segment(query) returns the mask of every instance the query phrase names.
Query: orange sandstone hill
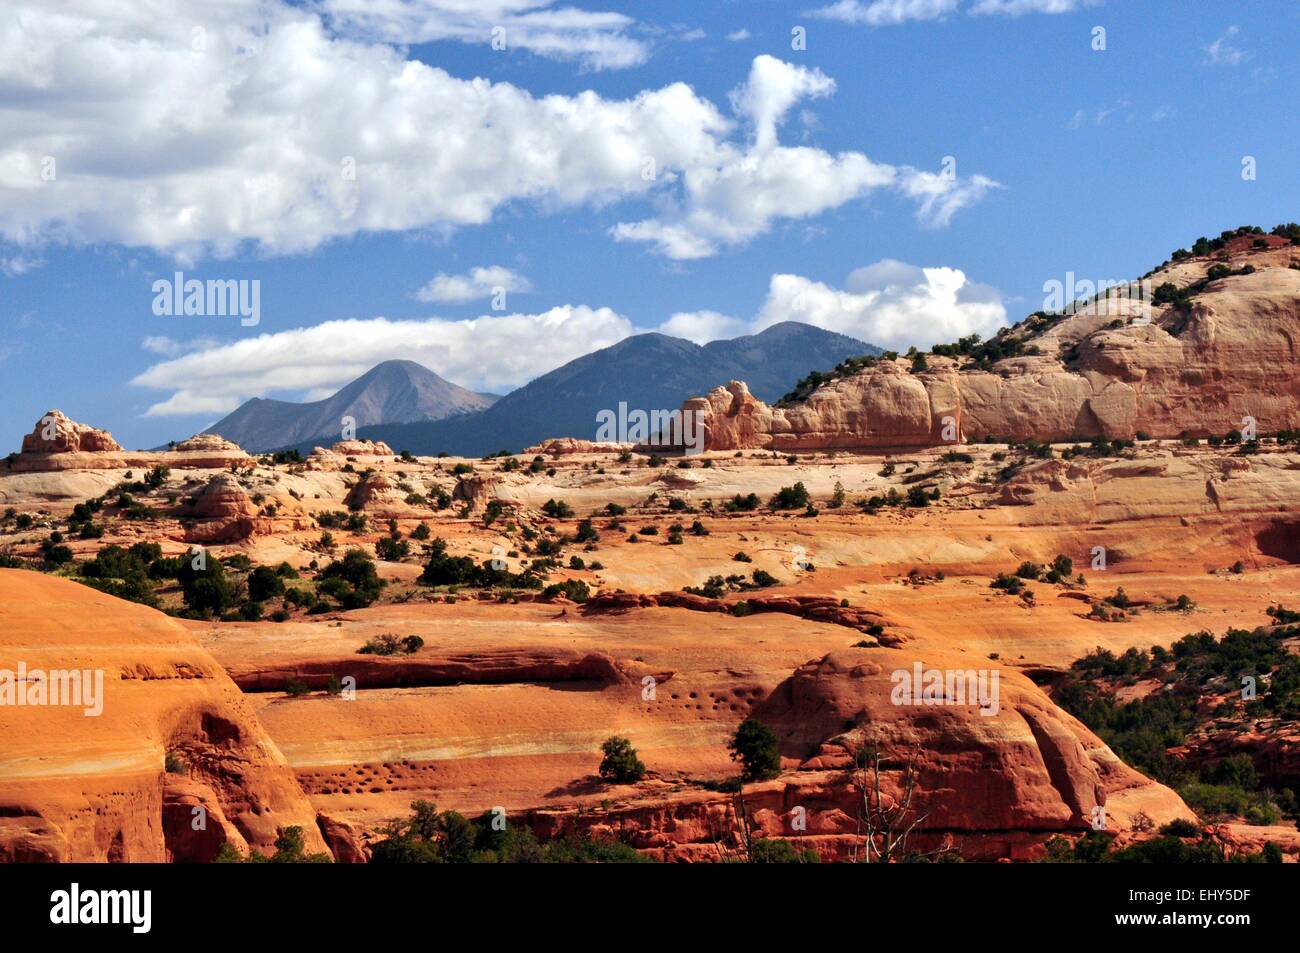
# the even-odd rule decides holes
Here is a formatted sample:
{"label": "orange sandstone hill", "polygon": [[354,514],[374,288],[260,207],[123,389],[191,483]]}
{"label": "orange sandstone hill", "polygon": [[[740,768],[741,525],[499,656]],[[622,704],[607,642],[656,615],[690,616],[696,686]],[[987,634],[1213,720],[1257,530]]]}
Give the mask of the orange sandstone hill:
{"label": "orange sandstone hill", "polygon": [[65,697],[83,704],[3,704],[0,714],[0,861],[210,861],[225,841],[245,853],[251,848],[270,853],[280,827],[301,826],[307,851],[327,851],[315,814],[290,768],[229,676],[181,625],[160,612],[108,596],[71,581],[34,572],[0,569],[0,674],[19,691],[30,693],[38,677],[55,686],[53,671],[102,673],[102,694]]}
{"label": "orange sandstone hill", "polygon": [[1281,236],[1245,235],[1229,240],[1216,256],[1187,256],[1161,266],[1144,279],[1151,294],[1147,302],[1111,293],[1061,314],[1036,313],[982,345],[968,341],[934,354],[848,361],[828,375],[814,375],[789,401],[770,406],[754,397],[743,382],[735,381],[683,403],[683,413],[698,412],[704,425],[706,450],[758,448],[777,450],[926,446],[981,439],[1060,441],[1094,438],[1131,439],[1140,432],[1161,438],[1222,434],[1242,427],[1244,417],[1253,417],[1261,434],[1300,426],[1300,376],[1294,374],[1300,339],[1300,250]]}

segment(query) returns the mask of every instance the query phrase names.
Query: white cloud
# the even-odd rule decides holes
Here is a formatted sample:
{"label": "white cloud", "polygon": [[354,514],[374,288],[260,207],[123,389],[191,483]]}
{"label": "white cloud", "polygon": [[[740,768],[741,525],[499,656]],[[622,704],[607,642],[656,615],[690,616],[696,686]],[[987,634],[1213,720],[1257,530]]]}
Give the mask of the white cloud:
{"label": "white cloud", "polygon": [[1006,311],[995,289],[971,282],[961,270],[945,267],[920,267],[893,260],[885,260],[850,273],[842,290],[794,274],[772,275],[767,296],[754,325],[757,330],[788,320],[801,321],[889,349],[902,350],[913,345],[925,349],[975,332],[986,338],[1006,323]]}
{"label": "white cloud", "polygon": [[750,332],[749,322],[710,310],[701,310],[693,312],[677,312],[655,330],[661,333],[686,339],[702,345],[714,340],[734,338]]}
{"label": "white cloud", "polygon": [[747,28],[741,28],[727,34],[726,37],[729,41],[738,42],[750,39],[752,35]]}
{"label": "white cloud", "polygon": [[546,369],[556,367],[590,351],[612,345],[634,332],[630,321],[610,309],[565,304],[538,314],[494,315],[456,321],[434,318],[423,320],[360,319],[328,321],[316,326],[266,334],[198,351],[151,366],[132,380],[133,385],[171,391],[171,396],[149,408],[147,416],[227,413],[248,398],[275,394],[318,396],[330,393],[384,360],[400,358],[420,362],[448,380],[475,390],[503,392],[522,385]]}
{"label": "white cloud", "polygon": [[960,0],[839,0],[836,3],[810,11],[809,15],[822,19],[875,27],[900,24],[911,21],[923,21],[939,19],[956,12]]}
{"label": "white cloud", "polygon": [[506,50],[521,49],[552,59],[576,60],[589,69],[616,69],[639,65],[649,57],[649,45],[631,35],[635,23],[632,18],[615,12],[596,12],[567,7],[556,8],[554,0],[319,0],[318,4],[331,26],[342,32],[382,42],[413,44],[445,40],[481,45],[492,51],[494,40]]}
{"label": "white cloud", "polygon": [[1230,40],[1240,33],[1240,27],[1233,25],[1227,28],[1225,32],[1204,48],[1207,64],[1237,66],[1249,59],[1250,53],[1231,44]]}
{"label": "white cloud", "polygon": [[458,275],[439,274],[416,292],[416,299],[426,302],[449,303],[462,303],[491,297],[499,289],[509,292],[525,292],[531,290],[531,284],[527,278],[503,266],[473,267],[468,274]]}
{"label": "white cloud", "polygon": [[727,144],[717,151],[718,162],[686,169],[682,199],[665,202],[659,216],[633,223],[618,223],[611,232],[617,240],[652,242],[661,253],[677,260],[713,256],[723,247],[741,244],[769,230],[776,219],[805,219],[861,197],[874,190],[891,186],[920,202],[919,218],[927,224],[943,227],[957,210],[973,203],[998,184],[980,175],[966,180],[874,162],[859,152],[828,153],[816,148],[780,146],[776,131],[789,110],[800,100],[830,95],[835,82],[819,70],[792,65],[763,54],[754,60],[747,82],[731,94],[733,107],[752,129],[752,143],[743,151]]}
{"label": "white cloud", "polygon": [[[27,247],[51,241],[122,244],[152,248],[185,260],[248,251],[276,254],[310,250],[334,238],[376,231],[451,228],[488,223],[505,204],[530,203],[543,210],[650,198],[661,211],[649,219],[616,225],[617,238],[650,241],[672,257],[701,257],[760,235],[779,219],[812,217],[895,181],[896,169],[857,153],[785,148],[776,143],[776,128],[795,101],[829,94],[835,83],[821,73],[760,56],[734,99],[739,116],[753,128],[752,145],[734,142],[737,123],[682,82],[617,100],[593,92],[537,97],[511,84],[462,79],[404,56],[398,48],[328,31],[317,12],[274,0],[141,0],[127,5],[71,0],[52,8],[43,0],[12,0],[0,26],[0,237]],[[564,10],[547,8],[527,15],[563,18]],[[410,5],[389,0],[380,10],[400,12]],[[51,157],[55,176],[42,176]],[[643,175],[650,159],[657,175]]]}
{"label": "white cloud", "polygon": [[937,173],[908,169],[900,181],[900,190],[907,196],[919,201],[916,218],[924,227],[935,228],[947,227],[956,212],[980,201],[992,190],[1001,187],[998,183],[982,175],[963,178]]}

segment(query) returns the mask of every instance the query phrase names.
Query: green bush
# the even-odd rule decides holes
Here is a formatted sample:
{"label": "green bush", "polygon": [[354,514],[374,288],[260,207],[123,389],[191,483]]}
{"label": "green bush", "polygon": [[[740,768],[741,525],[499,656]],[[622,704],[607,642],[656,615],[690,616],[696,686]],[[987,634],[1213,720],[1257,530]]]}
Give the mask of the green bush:
{"label": "green bush", "polygon": [[247,580],[248,596],[251,601],[261,602],[284,593],[285,585],[282,578],[276,571],[264,566],[258,566],[249,575]]}
{"label": "green bush", "polygon": [[780,772],[780,757],[777,737],[765,724],[751,717],[744,720],[737,729],[728,745],[732,759],[741,763],[741,777],[746,781],[762,781],[777,777]]}
{"label": "green bush", "polygon": [[329,589],[321,585],[321,590],[336,598],[345,609],[352,609],[368,606],[378,598],[385,583],[378,576],[374,562],[362,549],[352,549],[347,551],[343,559],[332,562],[321,571],[320,578],[330,584]]}
{"label": "green bush", "polygon": [[625,784],[638,782],[645,776],[646,768],[628,739],[623,737],[611,736],[602,745],[603,756],[598,772],[601,778],[612,783]]}
{"label": "green bush", "polygon": [[748,859],[752,863],[776,863],[780,864],[803,863],[820,863],[820,856],[812,849],[798,849],[787,839],[766,837],[751,842]]}
{"label": "green bush", "polygon": [[801,481],[792,486],[782,487],[772,498],[770,502],[771,508],[781,510],[794,509],[807,507],[810,502],[810,495],[805,485]]}

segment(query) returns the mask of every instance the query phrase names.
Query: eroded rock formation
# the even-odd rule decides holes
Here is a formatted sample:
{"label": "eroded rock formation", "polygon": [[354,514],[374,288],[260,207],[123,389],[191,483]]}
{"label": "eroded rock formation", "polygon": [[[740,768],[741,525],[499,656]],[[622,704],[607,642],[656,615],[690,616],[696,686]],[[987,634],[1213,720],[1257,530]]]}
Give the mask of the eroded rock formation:
{"label": "eroded rock formation", "polygon": [[31,433],[24,436],[22,442],[22,453],[55,453],[119,451],[123,449],[107,431],[96,429],[72,420],[56,408],[42,416]]}
{"label": "eroded rock formation", "polygon": [[196,519],[185,528],[185,541],[202,544],[224,544],[238,542],[268,529],[269,522],[259,518],[259,511],[236,477],[228,473],[221,473],[212,477],[196,497],[190,514]]}
{"label": "eroded rock formation", "polygon": [[[1026,352],[982,367],[967,359],[927,355],[924,370],[904,358],[879,361],[867,369],[822,385],[802,400],[783,406],[767,406],[737,380],[684,403],[681,411],[701,414],[707,450],[758,448],[777,450],[925,446],[981,439],[1064,441],[1096,437],[1131,439],[1140,431],[1159,438],[1221,434],[1243,427],[1243,418],[1254,417],[1260,434],[1300,426],[1300,380],[1293,371],[1300,352],[1300,270],[1291,268],[1289,247],[1238,255],[1229,263],[1235,269],[1254,268],[1209,282],[1185,304],[1154,305],[1147,313],[1139,301],[1106,298],[1063,318],[1033,316],[1007,332],[1002,341]],[[1202,280],[1217,261],[1200,259],[1162,268],[1149,278],[1154,288],[1166,283],[1183,287]]]}
{"label": "eroded rock formation", "polygon": [[281,754],[227,674],[181,625],[159,612],[107,596],[68,580],[20,570],[0,570],[0,670],[15,672],[24,664],[28,691],[38,670],[53,684],[53,671],[102,673],[101,712],[87,717],[86,694],[79,704],[0,705],[0,860],[124,861],[207,860],[227,840],[236,848],[272,852],[279,827],[301,826],[308,851],[327,851],[314,812]]}

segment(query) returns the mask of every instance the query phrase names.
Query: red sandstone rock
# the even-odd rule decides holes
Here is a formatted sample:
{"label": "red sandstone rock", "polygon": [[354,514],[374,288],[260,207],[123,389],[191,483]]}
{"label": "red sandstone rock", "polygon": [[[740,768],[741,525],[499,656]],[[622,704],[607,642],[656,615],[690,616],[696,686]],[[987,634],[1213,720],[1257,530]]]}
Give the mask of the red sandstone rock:
{"label": "red sandstone rock", "polygon": [[226,544],[241,541],[269,528],[269,522],[259,518],[258,509],[236,478],[227,472],[215,475],[197,496],[192,508],[192,514],[198,521],[186,527],[185,538],[187,542],[203,544]]}
{"label": "red sandstone rock", "polygon": [[321,834],[330,849],[337,863],[368,863],[368,858],[361,837],[353,827],[346,822],[321,813],[317,815],[317,822]]}
{"label": "red sandstone rock", "polygon": [[[272,852],[279,827],[302,826],[307,851],[326,851],[312,809],[287,763],[229,677],[183,626],[160,612],[111,597],[65,579],[32,572],[0,569],[0,669],[82,670],[103,672],[102,713],[87,717],[79,706],[0,706],[0,861],[41,860],[83,862],[206,859],[220,833],[236,847]],[[194,830],[195,806],[206,810],[206,830]],[[176,773],[164,771],[166,755],[172,755]]]}

